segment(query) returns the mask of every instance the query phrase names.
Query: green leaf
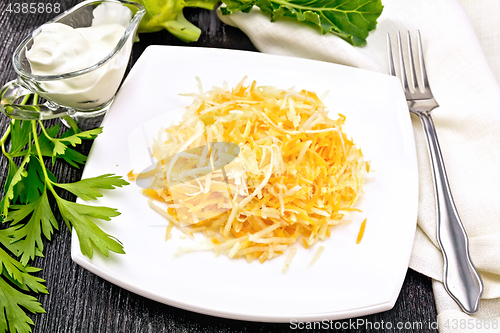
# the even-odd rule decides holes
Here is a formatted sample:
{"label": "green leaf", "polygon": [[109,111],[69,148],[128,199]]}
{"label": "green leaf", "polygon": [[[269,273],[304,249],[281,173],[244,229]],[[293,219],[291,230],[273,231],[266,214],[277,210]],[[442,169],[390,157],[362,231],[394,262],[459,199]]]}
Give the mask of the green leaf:
{"label": "green leaf", "polygon": [[225,0],[221,1],[227,6],[223,7],[220,7],[221,11],[223,15],[229,15],[239,11],[246,13],[249,13],[256,4],[257,0]]}
{"label": "green leaf", "polygon": [[0,247],[0,273],[6,273],[16,281],[22,284],[23,282],[23,272],[25,272],[24,266],[19,262],[13,258],[6,252]]}
{"label": "green leaf", "polygon": [[[2,214],[5,218],[7,216],[9,207],[11,202],[15,196],[15,192],[14,188],[22,179],[22,178],[27,176],[27,171],[24,169],[26,164],[30,161],[30,155],[26,155],[24,159],[19,168],[17,168],[9,183],[9,186],[5,189],[5,193],[2,202]],[[9,162],[9,168],[14,167]]]}
{"label": "green leaf", "polygon": [[[47,293],[47,289],[43,284],[44,280],[32,275],[41,269],[28,266],[26,267],[13,258],[0,247],[0,332],[22,333],[31,331],[32,320],[26,315],[25,310],[35,313],[45,313],[39,302],[33,297],[22,292],[27,292],[32,291],[38,293]],[[1,233],[1,239],[2,243],[10,241],[7,236],[7,240],[3,238],[7,234]],[[16,287],[22,290],[20,292]]]}
{"label": "green leaf", "polygon": [[29,121],[16,120],[16,121],[11,122],[11,146],[9,152],[14,153],[20,152],[29,143],[31,130],[31,125]]}
{"label": "green leaf", "polygon": [[[15,163],[11,158],[8,158],[8,166],[9,168],[8,173],[4,186],[4,193],[7,193],[9,190],[11,182],[12,182],[13,176],[17,171],[18,167]],[[12,199],[8,199],[6,195],[4,195],[4,196],[0,202],[0,206],[2,210],[2,212],[1,216],[5,216],[8,211],[8,207],[10,206],[10,200],[14,200],[15,198],[15,193],[16,195],[15,191]]]}
{"label": "green leaf", "polygon": [[[2,137],[2,148],[5,153],[5,141],[11,135],[11,152],[4,154],[8,157],[9,168],[4,187],[4,197],[0,203],[0,223],[9,225],[0,229],[0,332],[19,333],[31,332],[32,321],[25,312],[40,313],[45,312],[36,299],[26,292],[47,293],[44,280],[33,275],[41,269],[27,265],[36,256],[43,256],[43,236],[50,241],[54,230],[59,227],[49,203],[47,188],[54,196],[62,217],[69,228],[74,227],[80,240],[83,253],[92,258],[94,246],[106,256],[111,252],[124,253],[122,244],[115,238],[107,234],[94,223],[93,219],[109,220],[119,214],[116,209],[83,205],[64,200],[59,197],[53,186],[58,186],[86,199],[94,199],[102,195],[103,190],[122,186],[128,183],[120,177],[108,174],[69,184],[58,184],[54,175],[45,167],[43,157],[51,157],[54,164],[56,157],[64,159],[70,164],[77,167],[86,161],[86,156],[70,148],[79,144],[86,139],[94,139],[102,130],[101,128],[84,132],[71,128],[56,138],[60,131],[60,124],[46,129],[41,122],[12,121],[8,132]],[[14,157],[24,157],[19,166],[14,162]],[[42,133],[37,135],[37,122],[42,127]]]}
{"label": "green leaf", "polygon": [[48,294],[48,291],[46,287],[43,283],[47,282],[46,281],[40,278],[33,276],[32,273],[35,273],[41,271],[41,269],[35,267],[27,266],[25,267],[26,271],[26,275],[25,273],[23,277],[24,286],[28,287],[31,290],[36,293],[41,293]]}
{"label": "green leaf", "polygon": [[[52,212],[48,199],[46,191],[44,191],[37,201],[29,204],[21,205],[11,205],[11,209],[5,221],[10,221],[12,226],[17,229],[12,233],[13,242],[19,243],[21,259],[21,263],[25,265],[36,256],[38,251],[43,252],[43,247],[42,233],[49,241],[55,229],[58,229],[58,224]],[[24,224],[20,223],[31,214],[29,221]]]}
{"label": "green leaf", "polygon": [[13,200],[14,204],[18,199],[20,204],[29,203],[35,201],[38,199],[45,189],[45,185],[44,178],[43,169],[36,155],[31,154],[27,169],[27,175],[17,184],[17,188],[15,189],[16,195]]}
{"label": "green leaf", "polygon": [[[49,138],[45,135],[40,135],[39,140],[40,149],[43,156],[52,157],[52,161],[54,164],[56,157],[61,158],[74,167],[79,168],[79,164],[81,165],[85,163],[88,157],[66,146],[62,142],[58,141],[59,145],[59,148],[55,148],[55,143]],[[60,124],[56,125],[46,129],[46,131],[50,137],[55,141],[54,137],[59,133],[60,129]],[[71,129],[62,134],[60,138],[64,138],[73,135],[75,132]],[[63,155],[54,155],[54,150],[60,151],[60,145],[65,146]],[[89,134],[85,134],[83,137],[87,136]]]}
{"label": "green leaf", "polygon": [[59,155],[63,155],[64,154],[67,147],[65,144],[58,140],[53,140],[54,147],[52,153],[53,156],[56,157]]}
{"label": "green leaf", "polygon": [[12,227],[4,229],[0,229],[0,244],[1,244],[17,257],[19,256],[20,250],[19,244],[16,243],[12,243],[12,235],[13,233],[17,228]]}
{"label": "green leaf", "polygon": [[[5,213],[11,203],[20,203],[22,204],[32,202],[38,199],[44,188],[43,178],[44,180],[43,170],[38,159],[35,154],[30,154],[26,151],[24,152],[29,154],[24,157],[27,158],[22,164],[23,170],[19,171],[19,168],[12,159],[8,159],[9,165],[9,172],[5,183],[4,190],[6,194],[2,199],[0,205],[2,208],[2,212]],[[14,179],[15,175],[19,175],[20,177]]]}
{"label": "green leaf", "polygon": [[71,183],[53,184],[68,191],[79,197],[84,200],[91,200],[96,199],[103,196],[102,192],[97,189],[113,189],[116,187],[120,187],[130,184],[120,176],[116,176],[113,174],[105,174],[97,177],[83,179],[77,182]]}
{"label": "green leaf", "polygon": [[[82,139],[87,140],[95,139],[98,135],[102,133],[102,127],[82,132],[76,133],[72,130],[71,129],[65,132],[61,137],[57,139],[58,141],[66,143],[75,146],[82,143]],[[68,134],[73,133],[75,134],[70,135]]]}
{"label": "green leaf", "polygon": [[88,157],[72,149],[67,148],[69,149],[66,149],[65,154],[61,156],[65,161],[71,165],[76,168],[79,168],[79,164],[83,165],[86,161]]}
{"label": "green leaf", "polygon": [[225,15],[240,11],[249,12],[254,4],[259,7],[261,11],[271,16],[271,21],[275,21],[282,18],[286,17],[294,19],[300,22],[304,22],[318,26],[323,34],[330,32],[339,36],[348,42],[355,46],[360,46],[365,45],[369,32],[375,29],[377,24],[377,19],[381,15],[383,8],[381,0],[268,0],[256,0],[252,1],[230,0],[222,0],[226,4],[226,8],[220,8]]}
{"label": "green leaf", "polygon": [[7,282],[4,278],[0,276],[0,332],[21,333],[26,333],[31,332],[31,325],[35,324],[26,314],[24,310],[25,309],[33,313],[45,313],[45,311],[35,297],[23,293],[18,290]]}
{"label": "green leaf", "polygon": [[40,271],[41,269],[35,267],[27,266],[22,274],[23,274],[23,282],[22,284],[11,278],[8,274],[4,274],[4,278],[10,281],[14,286],[23,291],[27,292],[31,292],[48,294],[48,290],[44,284],[45,280],[42,279],[31,274],[31,273],[35,273]]}
{"label": "green leaf", "polygon": [[64,155],[68,144],[74,146],[82,143],[82,139],[86,140],[90,140],[96,138],[98,134],[102,133],[102,127],[94,129],[83,132],[76,133],[71,129],[67,131],[59,138],[52,138],[52,142],[54,146],[52,154],[54,157],[58,157],[60,155]]}
{"label": "green leaf", "polygon": [[0,275],[2,275],[10,281],[15,285],[22,290],[27,291],[32,291],[38,293],[48,293],[47,288],[41,283],[46,282],[42,279],[31,275],[31,273],[35,273],[40,271],[41,269],[33,267],[28,266],[24,266],[19,262],[10,256],[0,247]]}
{"label": "green leaf", "polygon": [[82,253],[90,258],[93,258],[93,250],[94,246],[107,257],[110,250],[117,253],[125,253],[123,249],[123,245],[115,238],[106,233],[95,224],[90,218],[95,218],[108,221],[112,218],[121,214],[116,209],[105,207],[85,205],[64,200],[59,197],[55,197],[61,214],[67,225],[71,224],[77,233]]}

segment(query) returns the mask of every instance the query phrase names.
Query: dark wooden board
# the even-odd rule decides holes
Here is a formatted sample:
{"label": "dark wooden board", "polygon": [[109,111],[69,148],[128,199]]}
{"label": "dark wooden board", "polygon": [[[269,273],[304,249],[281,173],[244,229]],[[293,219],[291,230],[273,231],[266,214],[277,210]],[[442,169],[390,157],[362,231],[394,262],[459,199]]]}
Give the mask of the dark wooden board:
{"label": "dark wooden board", "polygon": [[[47,314],[31,315],[35,323],[33,333],[101,332],[117,333],[200,332],[293,332],[298,325],[238,321],[208,316],[168,306],[137,295],[111,284],[73,263],[70,257],[71,234],[58,216],[61,231],[55,234],[51,242],[45,242],[45,257],[36,259],[33,265],[42,269],[38,276],[46,280],[49,294],[38,296]],[[363,317],[324,323],[300,324],[304,332],[334,331],[340,332],[436,332],[436,312],[430,279],[410,269],[407,275],[400,295],[393,309],[385,312]],[[240,30],[227,26],[219,21],[215,11],[188,9],[185,13],[185,17],[203,30],[199,42],[188,44],[181,42],[165,31],[149,34],[141,34],[139,42],[134,45],[130,67],[135,62],[148,45],[180,45],[192,47],[213,47],[257,51],[250,41]],[[28,14],[14,14],[6,11],[7,6],[22,0],[1,0],[0,8],[0,81],[2,85],[16,77],[11,62],[12,53],[21,40],[35,28],[54,17],[54,13]],[[76,169],[64,163],[57,162],[53,167],[50,162],[46,164],[61,182],[68,182],[80,179],[82,170]],[[0,160],[0,179],[2,187],[7,174],[6,159],[2,156]],[[42,3],[59,3],[64,11],[80,1],[71,0],[50,1]],[[4,132],[8,124],[8,118],[0,116],[0,132]],[[80,151],[87,153],[92,145],[88,142],[80,147]]]}

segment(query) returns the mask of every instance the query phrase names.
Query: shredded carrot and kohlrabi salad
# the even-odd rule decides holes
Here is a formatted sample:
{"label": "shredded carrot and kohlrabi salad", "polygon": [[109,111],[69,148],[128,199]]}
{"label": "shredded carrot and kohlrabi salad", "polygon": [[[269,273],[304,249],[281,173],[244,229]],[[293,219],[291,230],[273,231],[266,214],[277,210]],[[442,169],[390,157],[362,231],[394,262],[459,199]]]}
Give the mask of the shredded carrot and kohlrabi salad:
{"label": "shredded carrot and kohlrabi salad", "polygon": [[[281,89],[270,86],[257,86],[256,81],[245,86],[245,79],[231,89],[226,85],[204,92],[200,83],[198,93],[190,94],[195,100],[186,110],[181,122],[164,129],[153,146],[153,155],[159,162],[155,170],[157,186],[142,190],[149,198],[150,206],[168,220],[167,240],[174,225],[189,237],[201,232],[206,239],[197,246],[179,249],[179,254],[201,249],[211,249],[217,254],[222,253],[232,258],[245,257],[249,262],[257,258],[261,262],[283,254],[287,249],[301,243],[306,248],[328,237],[333,226],[350,221],[349,213],[360,210],[354,206],[362,193],[365,176],[370,169],[370,163],[364,160],[362,152],[342,130],[346,117],[340,114],[337,119],[331,119],[325,106],[315,93],[307,90]],[[213,168],[214,160],[231,153],[226,151],[211,156],[210,148],[215,142],[234,143],[223,150],[238,148],[225,167]],[[172,182],[186,173],[190,175],[189,181]],[[214,172],[202,172],[195,177],[196,172],[211,165]]]}

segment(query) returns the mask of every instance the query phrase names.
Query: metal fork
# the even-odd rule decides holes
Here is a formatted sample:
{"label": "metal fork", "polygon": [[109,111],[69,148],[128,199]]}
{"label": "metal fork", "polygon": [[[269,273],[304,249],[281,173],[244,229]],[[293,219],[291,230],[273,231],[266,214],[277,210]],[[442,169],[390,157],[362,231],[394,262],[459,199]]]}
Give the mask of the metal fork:
{"label": "metal fork", "polygon": [[[443,254],[444,262],[444,269],[443,280],[445,288],[466,314],[472,314],[476,312],[483,289],[482,281],[470,258],[468,246],[468,238],[455,206],[449,184],[434,124],[431,115],[431,111],[439,106],[432,94],[427,75],[425,66],[420,32],[418,32],[418,54],[422,87],[417,79],[410,35],[408,31],[408,53],[406,57],[408,61],[410,72],[410,82],[407,78],[401,36],[398,30],[397,37],[400,66],[400,77],[408,105],[410,111],[418,116],[421,120],[426,137],[433,174],[434,186],[437,204],[437,238]],[[387,39],[390,74],[396,77],[390,37],[387,33]]]}

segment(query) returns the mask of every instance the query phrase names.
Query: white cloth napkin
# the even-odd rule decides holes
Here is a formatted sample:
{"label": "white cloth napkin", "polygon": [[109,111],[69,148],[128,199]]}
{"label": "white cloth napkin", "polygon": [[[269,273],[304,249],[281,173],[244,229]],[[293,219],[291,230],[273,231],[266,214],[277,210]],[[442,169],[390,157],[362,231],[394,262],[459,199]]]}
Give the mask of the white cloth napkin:
{"label": "white cloth napkin", "polygon": [[[256,8],[248,14],[236,13],[229,16],[218,15],[226,23],[240,28],[260,51],[267,53],[316,59],[387,73],[386,33],[391,33],[394,46],[397,29],[403,32],[410,31],[415,38],[418,29],[422,35],[427,69],[431,87],[440,107],[432,112],[446,165],[450,184],[458,211],[469,236],[471,256],[484,282],[484,290],[478,313],[471,316],[464,314],[446,292],[442,283],[443,261],[436,237],[436,214],[434,192],[426,143],[421,124],[417,117],[412,116],[418,157],[419,179],[419,198],[418,223],[410,267],[432,278],[440,332],[500,332],[500,101],[500,23],[496,22],[500,14],[500,2],[496,0],[475,1],[471,0],[383,0],[384,10],[378,21],[377,29],[369,34],[367,47],[354,47],[332,34],[324,36],[312,27],[288,21],[270,22],[270,18]],[[490,56],[486,59],[484,51]]]}

